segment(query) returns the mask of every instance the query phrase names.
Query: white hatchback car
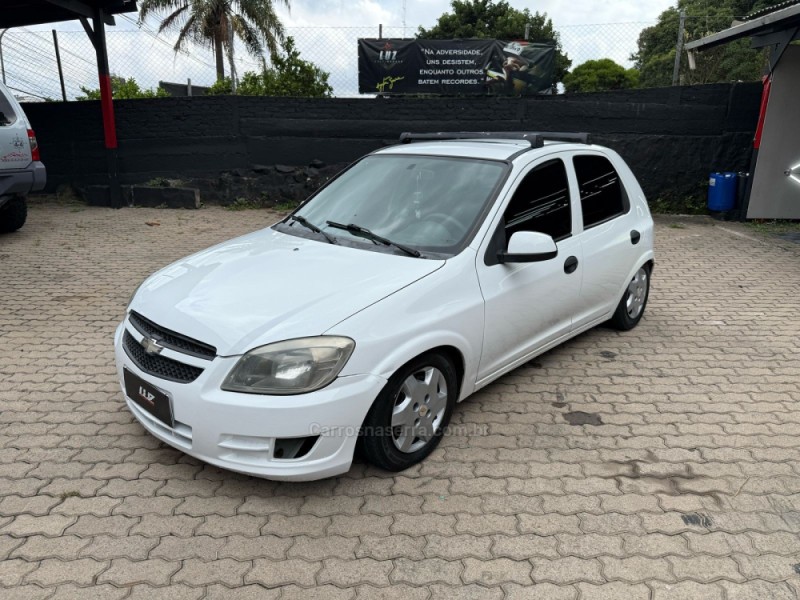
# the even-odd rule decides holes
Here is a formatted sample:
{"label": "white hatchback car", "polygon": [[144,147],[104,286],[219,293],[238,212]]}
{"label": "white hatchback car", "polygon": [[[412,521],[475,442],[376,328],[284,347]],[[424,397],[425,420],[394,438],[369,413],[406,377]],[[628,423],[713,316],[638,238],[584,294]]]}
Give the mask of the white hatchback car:
{"label": "white hatchback car", "polygon": [[507,372],[585,330],[605,322],[624,330],[636,326],[645,309],[653,263],[653,224],[643,192],[628,166],[614,151],[588,143],[587,134],[500,133],[403,134],[402,144],[384,148],[357,161],[279,223],[182,259],[147,278],[136,291],[115,337],[117,370],[128,407],[147,430],[161,440],[215,466],[272,479],[311,480],[347,472],[358,444],[369,461],[388,470],[401,470],[425,458],[444,435],[455,404]]}

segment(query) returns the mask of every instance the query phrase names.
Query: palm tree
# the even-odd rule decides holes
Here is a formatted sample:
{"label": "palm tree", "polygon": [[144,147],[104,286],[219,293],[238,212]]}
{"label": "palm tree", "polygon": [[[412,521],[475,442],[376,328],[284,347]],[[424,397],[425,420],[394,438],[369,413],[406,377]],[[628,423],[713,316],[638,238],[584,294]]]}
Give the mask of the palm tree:
{"label": "palm tree", "polygon": [[274,9],[276,2],[289,8],[290,0],[141,0],[140,21],[151,15],[163,16],[158,31],[162,32],[168,30],[178,30],[178,38],[174,48],[176,52],[182,50],[189,42],[212,48],[215,54],[217,81],[224,79],[224,53],[232,54],[234,37],[240,38],[249,53],[262,59],[265,47],[272,54],[277,53],[284,38],[284,30]]}

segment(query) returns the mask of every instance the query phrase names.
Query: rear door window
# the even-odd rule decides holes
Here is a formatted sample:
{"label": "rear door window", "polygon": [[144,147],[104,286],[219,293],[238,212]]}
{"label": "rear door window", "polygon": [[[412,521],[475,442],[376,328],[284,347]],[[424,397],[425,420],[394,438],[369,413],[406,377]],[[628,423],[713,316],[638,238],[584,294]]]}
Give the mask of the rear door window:
{"label": "rear door window", "polygon": [[610,161],[606,157],[595,155],[579,155],[572,158],[579,186],[584,228],[587,229],[628,212],[629,208],[628,198],[619,176]]}

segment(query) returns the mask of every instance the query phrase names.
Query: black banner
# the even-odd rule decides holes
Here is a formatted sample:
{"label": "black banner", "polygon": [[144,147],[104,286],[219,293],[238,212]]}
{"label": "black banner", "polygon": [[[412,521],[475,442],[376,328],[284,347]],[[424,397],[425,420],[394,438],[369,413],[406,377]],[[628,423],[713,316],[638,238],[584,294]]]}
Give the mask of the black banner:
{"label": "black banner", "polygon": [[552,93],[555,46],[516,41],[508,42],[492,39],[442,40],[359,39],[359,92],[377,94],[477,94],[518,95]]}

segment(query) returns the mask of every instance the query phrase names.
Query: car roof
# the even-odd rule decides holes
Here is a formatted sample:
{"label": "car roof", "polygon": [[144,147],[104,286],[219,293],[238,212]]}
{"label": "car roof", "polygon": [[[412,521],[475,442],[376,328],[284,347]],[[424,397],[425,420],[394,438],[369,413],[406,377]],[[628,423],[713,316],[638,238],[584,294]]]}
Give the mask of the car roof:
{"label": "car roof", "polygon": [[522,153],[531,158],[539,154],[545,154],[556,146],[560,149],[575,149],[586,150],[590,148],[595,149],[600,147],[589,144],[580,144],[552,141],[545,141],[542,147],[532,148],[530,142],[524,140],[490,139],[428,141],[393,145],[378,150],[373,154],[426,155],[495,160],[510,160]]}

